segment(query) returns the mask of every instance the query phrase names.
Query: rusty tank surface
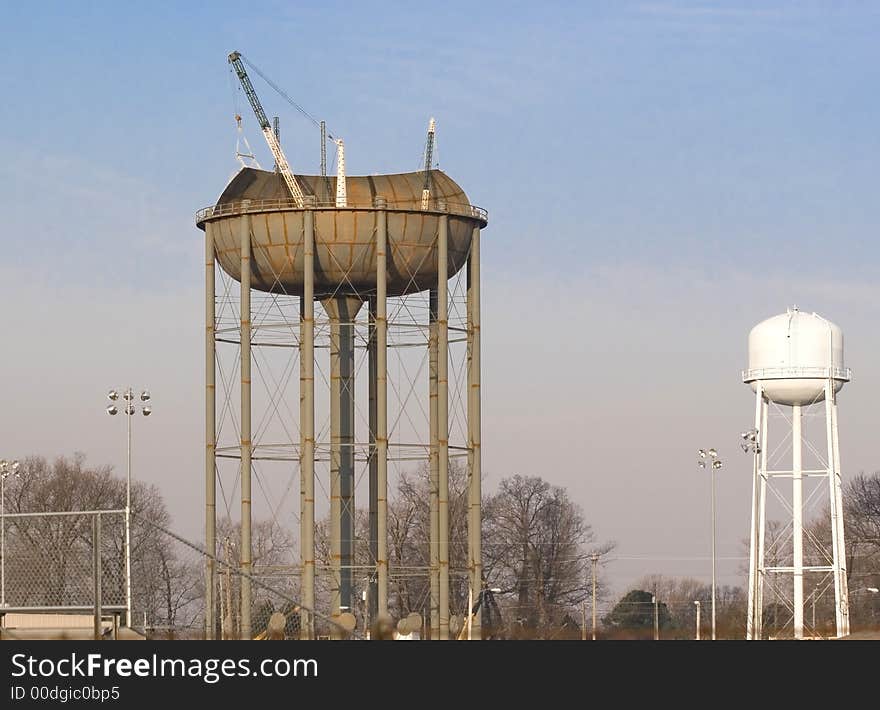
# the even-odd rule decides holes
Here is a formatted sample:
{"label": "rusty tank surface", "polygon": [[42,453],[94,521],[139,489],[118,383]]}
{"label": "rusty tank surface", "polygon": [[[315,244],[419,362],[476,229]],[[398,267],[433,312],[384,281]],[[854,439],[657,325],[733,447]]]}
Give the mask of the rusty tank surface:
{"label": "rusty tank surface", "polygon": [[423,291],[436,286],[438,266],[436,240],[442,215],[448,215],[448,277],[455,275],[466,262],[474,229],[487,226],[487,212],[471,204],[462,188],[441,170],[430,170],[430,199],[423,204],[424,172],[346,177],[347,204],[343,207],[335,205],[336,177],[295,175],[305,197],[305,206],[299,207],[291,197],[280,173],[243,167],[228,184],[215,205],[199,211],[195,220],[199,228],[212,230],[218,261],[225,272],[238,281],[241,277],[240,234],[242,215],[250,215],[252,235],[251,288],[268,292],[301,295],[303,287],[303,255],[305,212],[313,211],[315,234],[315,297],[374,294],[376,271],[376,228],[379,211],[386,211],[388,242],[387,271],[387,296],[397,296]]}

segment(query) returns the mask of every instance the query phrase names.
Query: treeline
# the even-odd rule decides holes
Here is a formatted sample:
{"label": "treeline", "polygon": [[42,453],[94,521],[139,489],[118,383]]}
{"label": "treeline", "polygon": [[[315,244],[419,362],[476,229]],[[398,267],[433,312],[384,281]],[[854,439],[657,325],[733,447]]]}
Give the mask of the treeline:
{"label": "treeline", "polygon": [[[5,517],[6,577],[6,598],[10,606],[81,606],[93,603],[91,515]],[[204,588],[201,559],[167,535],[159,534],[151,522],[166,528],[172,524],[159,488],[133,480],[131,490],[131,558],[133,627],[142,628],[144,620],[162,629],[192,628],[201,617]],[[5,514],[124,510],[126,497],[125,480],[115,476],[111,466],[88,466],[82,453],[50,461],[37,456],[23,460],[17,476],[5,481]],[[125,606],[125,549],[124,514],[101,514],[102,597],[104,606]]]}
{"label": "treeline", "polygon": [[[701,638],[711,638],[711,587],[697,580],[669,578],[655,575],[644,577],[618,601],[602,620],[602,633],[605,638],[654,638],[655,619],[662,639],[695,638],[698,600],[701,616]],[[880,591],[880,549],[880,475],[879,471],[869,475],[862,473],[844,484],[843,493],[850,632],[880,631]],[[807,572],[804,577],[804,620],[806,636],[830,637],[836,633],[834,588],[831,572]],[[763,638],[792,637],[793,611],[791,607],[792,577],[790,573],[767,573],[763,596]],[[716,638],[743,639],[746,633],[747,595],[744,587],[723,585],[716,589]],[[828,552],[831,548],[830,512],[825,508],[804,529],[804,567],[830,565],[831,559]],[[791,522],[768,521],[765,539],[765,563],[770,567],[791,566],[793,558]],[[748,556],[749,540],[743,540],[744,557]],[[740,570],[746,581],[749,567],[745,563]]]}
{"label": "treeline", "polygon": [[[501,481],[496,492],[483,495],[482,551],[484,586],[495,590],[493,613],[484,613],[482,634],[486,638],[557,638],[580,635],[581,606],[591,592],[589,553],[610,551],[614,544],[598,542],[580,507],[571,500],[565,490],[538,478],[516,475]],[[415,614],[430,620],[430,507],[430,481],[427,467],[399,476],[388,501],[389,613],[396,620]],[[466,619],[469,593],[469,576],[467,550],[467,476],[465,468],[453,460],[450,464],[449,520],[450,524],[450,615],[453,623]],[[369,549],[368,513],[358,508],[355,517],[354,569],[356,606],[353,610],[359,630],[372,622],[361,594],[368,589],[368,574],[376,566]],[[317,635],[329,635],[329,629],[321,618],[329,616],[330,549],[328,519],[319,522],[316,531],[316,608],[321,615],[316,622]],[[290,612],[290,604],[265,588],[254,589],[253,629],[262,628],[273,611]],[[254,571],[260,580],[267,580],[284,568],[281,560],[264,558],[262,563],[260,550],[280,550],[280,544],[260,544],[260,539],[272,537],[270,529],[255,535]],[[236,577],[229,577],[231,617],[226,622],[230,636],[236,634]],[[286,574],[287,594],[299,598],[298,577]],[[287,535],[290,565],[296,556],[292,534]],[[599,569],[597,592],[604,597],[606,588]],[[238,564],[233,542],[230,563]],[[231,529],[230,540],[237,540],[237,529]],[[295,625],[288,629],[289,636],[296,633]]]}
{"label": "treeline", "polygon": [[[487,614],[484,636],[498,638],[576,636],[580,631],[580,610],[591,591],[589,553],[610,551],[614,544],[598,542],[580,507],[571,500],[566,490],[537,477],[516,475],[502,480],[496,491],[484,494],[482,536],[484,585],[496,590],[494,614]],[[161,491],[155,486],[132,482],[131,540],[133,625],[156,637],[197,637],[202,634],[204,595],[204,557],[160,530],[173,528]],[[91,539],[86,516],[7,519],[8,590],[17,589],[23,603],[88,604],[91,600]],[[389,613],[398,620],[414,612],[429,618],[429,473],[425,467],[398,477],[388,503]],[[107,466],[89,466],[80,454],[49,461],[39,456],[23,460],[20,477],[6,481],[6,513],[123,509],[125,504],[125,482]],[[263,630],[272,611],[290,612],[299,598],[298,547],[293,530],[280,527],[274,520],[260,520],[253,523],[253,632]],[[464,467],[454,460],[450,466],[450,613],[462,621],[467,615],[469,581],[467,553],[467,476]],[[235,573],[239,557],[240,527],[228,519],[218,520],[217,636],[236,637],[239,617],[240,577]],[[104,603],[124,603],[124,537],[121,516],[105,516],[103,539]],[[316,533],[317,611],[329,617],[330,566],[328,520],[319,521]],[[360,509],[356,511],[355,567],[365,571],[356,584],[358,602],[369,568],[373,566],[368,543],[368,514]],[[353,610],[360,628],[365,620],[366,604]],[[597,585],[600,599],[606,594],[600,565]],[[318,620],[317,633],[327,633]]]}
{"label": "treeline", "polygon": [[[485,586],[494,590],[495,613],[485,615],[485,638],[581,638],[585,611],[592,610],[591,553],[599,553],[596,600],[607,610],[606,563],[615,543],[599,541],[580,508],[564,489],[535,476],[513,475],[483,496],[482,550]],[[132,567],[133,627],[146,627],[152,637],[198,637],[203,634],[204,594],[204,558],[190,546],[159,530],[174,528],[159,488],[135,480],[132,487]],[[6,518],[6,597],[10,605],[88,604],[91,600],[91,534],[85,516]],[[399,476],[388,503],[389,611],[396,621],[414,613],[430,618],[429,473],[425,467]],[[82,454],[51,461],[36,456],[23,461],[19,476],[5,481],[5,512],[10,513],[123,509],[126,483],[107,466],[87,466]],[[711,594],[709,586],[696,580],[646,576],[599,617],[600,638],[653,638],[655,613],[662,638],[694,638],[699,600],[702,638],[710,635]],[[880,594],[868,591],[880,587],[880,472],[855,477],[844,486],[847,559],[852,631],[880,627]],[[298,546],[293,530],[268,519],[253,524],[253,631],[262,631],[273,611],[291,612],[300,597]],[[466,616],[468,603],[467,516],[467,474],[462,464],[450,462],[450,612],[460,620]],[[224,518],[218,522],[218,636],[236,637],[239,617],[238,525]],[[102,546],[105,604],[124,601],[124,537],[121,517],[104,516]],[[747,599],[742,586],[719,586],[716,597],[717,638],[744,638]],[[833,633],[833,587],[820,575],[805,584],[805,620],[819,636]],[[368,621],[360,593],[374,564],[368,546],[368,514],[356,510],[355,568],[362,570],[355,582],[358,629]],[[330,561],[327,519],[317,524],[317,612],[329,616]],[[791,611],[769,583],[765,588],[764,629],[768,637],[790,631]],[[768,565],[783,565],[791,559],[791,539],[783,524],[769,524],[765,553]],[[830,548],[827,513],[806,528],[806,536]],[[805,544],[805,565],[828,563],[814,547]],[[790,585],[790,576],[780,575],[774,585]]]}

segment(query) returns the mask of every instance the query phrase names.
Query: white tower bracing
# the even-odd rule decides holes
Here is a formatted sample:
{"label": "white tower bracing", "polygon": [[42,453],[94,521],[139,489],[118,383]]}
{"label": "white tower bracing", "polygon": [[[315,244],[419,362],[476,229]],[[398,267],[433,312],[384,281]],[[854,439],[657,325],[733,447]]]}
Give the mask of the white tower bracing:
{"label": "white tower bracing", "polygon": [[[754,429],[743,434],[743,449],[754,453],[752,504],[750,540],[747,639],[764,639],[765,587],[772,586],[774,616],[786,609],[791,618],[777,621],[777,633],[799,639],[817,634],[816,629],[804,622],[805,577],[809,579],[813,598],[817,589],[833,589],[835,635],[839,637],[849,634],[849,624],[836,394],[851,377],[851,371],[843,365],[843,336],[840,328],[814,313],[806,315],[795,307],[754,327],[749,336],[749,369],[743,372],[743,379],[756,393]],[[774,532],[772,555],[768,555],[767,491],[772,492],[791,519],[791,526]],[[819,509],[824,500],[830,513],[830,544],[804,527],[804,509]],[[768,434],[771,406],[791,426],[790,464],[781,460],[787,452],[788,431],[770,449]],[[805,416],[812,412],[824,418],[824,426],[811,437],[804,427]],[[790,575],[791,586],[775,581]],[[804,466],[805,449],[814,463]],[[805,500],[805,486],[812,486]]]}

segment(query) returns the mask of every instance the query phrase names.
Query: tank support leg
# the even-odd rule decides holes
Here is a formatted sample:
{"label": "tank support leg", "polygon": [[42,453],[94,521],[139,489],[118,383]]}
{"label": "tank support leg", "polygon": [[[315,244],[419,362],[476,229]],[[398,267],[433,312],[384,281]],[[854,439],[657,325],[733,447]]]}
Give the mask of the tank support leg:
{"label": "tank support leg", "polygon": [[[300,467],[301,480],[300,551],[302,568],[301,575],[303,608],[300,613],[300,638],[305,639],[314,639],[314,617],[312,611],[315,605],[315,540],[314,536],[315,516],[314,501],[315,454],[314,426],[315,420],[314,393],[314,213],[310,208],[304,215],[303,292],[300,302]],[[307,207],[315,201],[312,197],[307,203]]]}
{"label": "tank support leg", "polygon": [[252,452],[251,429],[251,315],[250,310],[251,258],[251,235],[250,214],[242,214],[241,219],[241,237],[240,346],[241,413],[240,453],[241,465],[241,547],[240,552],[241,586],[240,639],[251,639],[251,584],[249,576],[251,572],[251,462]]}
{"label": "tank support leg", "polygon": [[[357,296],[338,296],[323,300],[322,304],[330,317],[330,405],[331,421],[330,488],[331,566],[333,578],[331,584],[331,617],[335,619],[345,612],[353,613],[352,594],[352,575],[354,544],[354,322],[363,301]],[[339,631],[335,626],[330,635],[335,638],[339,637]]]}

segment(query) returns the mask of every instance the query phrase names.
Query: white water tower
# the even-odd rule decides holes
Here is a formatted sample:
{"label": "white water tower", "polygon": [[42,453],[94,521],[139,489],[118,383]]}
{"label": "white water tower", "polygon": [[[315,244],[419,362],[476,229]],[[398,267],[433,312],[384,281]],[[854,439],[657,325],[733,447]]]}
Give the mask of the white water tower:
{"label": "white water tower", "polygon": [[[842,329],[817,314],[800,312],[796,306],[755,326],[748,335],[749,367],[741,375],[756,394],[755,429],[744,433],[743,449],[754,452],[754,466],[748,600],[747,639],[762,639],[764,586],[790,573],[792,585],[773,585],[774,594],[792,614],[793,638],[804,638],[804,577],[809,575],[812,599],[819,589],[833,587],[837,637],[849,634],[848,602],[839,452],[837,394],[852,374],[844,365]],[[806,535],[809,548],[805,565],[803,517],[805,484],[813,487],[806,497],[812,507],[826,501],[830,513],[831,549],[813,535]],[[778,497],[786,513],[791,515],[790,538],[787,529],[772,542],[784,541],[769,559],[765,559],[767,531],[766,508],[768,490]],[[791,427],[775,434],[773,445],[768,445],[768,426],[771,407]],[[825,420],[821,433],[806,436],[803,425],[804,417],[812,412]],[[804,446],[814,462],[804,467]],[[790,445],[790,465],[786,457]]]}

